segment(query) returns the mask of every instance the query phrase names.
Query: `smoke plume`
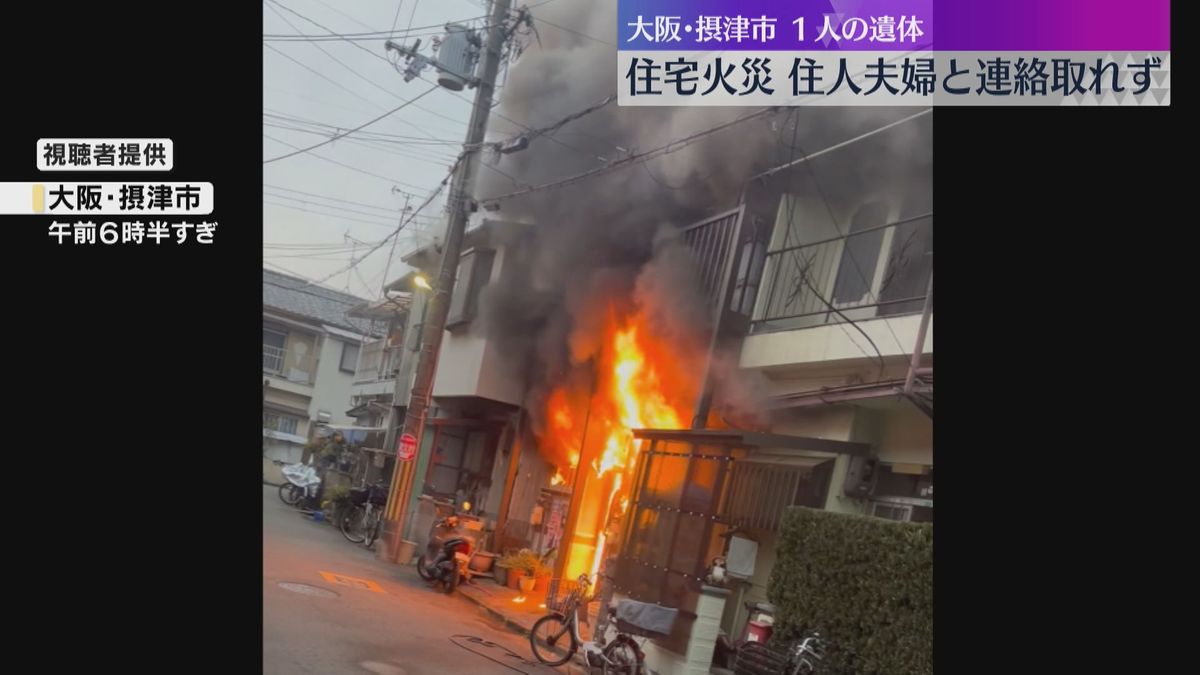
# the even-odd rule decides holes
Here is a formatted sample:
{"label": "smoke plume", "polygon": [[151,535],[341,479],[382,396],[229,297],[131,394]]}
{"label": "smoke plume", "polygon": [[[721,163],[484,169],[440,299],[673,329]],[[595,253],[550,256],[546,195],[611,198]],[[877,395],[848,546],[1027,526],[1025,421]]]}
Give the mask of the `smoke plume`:
{"label": "smoke plume", "polygon": [[[547,392],[595,353],[607,304],[620,301],[653,317],[658,331],[683,341],[706,340],[708,313],[694,278],[691,257],[676,233],[679,227],[735,206],[748,177],[795,157],[794,145],[810,150],[859,134],[911,110],[802,108],[764,116],[699,140],[681,150],[640,165],[627,167],[560,189],[541,191],[501,202],[501,210],[491,217],[534,224],[506,249],[502,281],[486,289],[482,305],[484,327],[530,384],[528,406],[537,421]],[[508,71],[489,134],[497,140],[547,125],[601,101],[617,90],[615,2],[561,0],[532,8],[538,35]],[[485,160],[479,174],[481,200],[569,176],[711,127],[753,111],[748,108],[622,108],[613,103],[545,137],[535,138],[526,150]],[[886,148],[872,150],[868,147],[822,157],[820,168],[830,200],[843,199],[888,162]],[[745,411],[761,411],[757,385],[738,372],[736,355],[720,354],[712,366],[721,382],[718,403]]]}

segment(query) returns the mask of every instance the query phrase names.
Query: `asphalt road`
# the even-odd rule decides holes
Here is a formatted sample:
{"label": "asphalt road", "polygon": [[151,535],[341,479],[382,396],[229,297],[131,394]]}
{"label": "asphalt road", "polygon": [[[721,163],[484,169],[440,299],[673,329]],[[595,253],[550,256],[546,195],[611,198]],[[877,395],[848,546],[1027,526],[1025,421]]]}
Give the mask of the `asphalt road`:
{"label": "asphalt road", "polygon": [[[392,566],[376,560],[373,553],[344,539],[334,527],[313,522],[278,499],[276,487],[264,485],[263,500],[263,671],[265,675],[290,675],[298,673],[408,675],[455,673],[486,675],[548,675],[559,671],[520,661],[533,658],[525,638],[496,625],[478,606],[460,597],[445,595],[429,588],[411,567]],[[487,646],[456,635],[479,638],[495,644]]]}

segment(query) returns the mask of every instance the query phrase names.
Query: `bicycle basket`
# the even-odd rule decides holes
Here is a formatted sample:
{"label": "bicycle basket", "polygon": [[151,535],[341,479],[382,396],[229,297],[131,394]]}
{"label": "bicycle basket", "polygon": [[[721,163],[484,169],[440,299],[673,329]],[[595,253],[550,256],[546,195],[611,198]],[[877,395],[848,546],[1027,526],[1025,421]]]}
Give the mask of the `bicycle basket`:
{"label": "bicycle basket", "polygon": [[585,603],[586,598],[582,596],[584,590],[575,579],[565,579],[555,578],[550,581],[546,597],[546,607],[549,611],[565,614],[573,608]]}
{"label": "bicycle basket", "polygon": [[385,506],[387,502],[389,490],[387,486],[381,485],[375,485],[370,488],[370,494],[369,498],[372,504],[379,506]]}
{"label": "bicycle basket", "polygon": [[367,502],[369,491],[365,488],[351,488],[348,494],[349,501],[356,506],[363,506]]}
{"label": "bicycle basket", "polygon": [[783,675],[789,671],[789,659],[787,654],[775,649],[756,642],[749,642],[738,649],[732,669],[736,675]]}

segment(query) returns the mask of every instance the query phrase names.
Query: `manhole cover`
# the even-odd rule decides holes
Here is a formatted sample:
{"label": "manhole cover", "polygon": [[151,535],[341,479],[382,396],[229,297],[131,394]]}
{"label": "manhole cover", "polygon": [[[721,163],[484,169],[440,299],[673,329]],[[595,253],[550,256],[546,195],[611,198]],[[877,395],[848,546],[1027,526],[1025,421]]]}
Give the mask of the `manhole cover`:
{"label": "manhole cover", "polygon": [[283,589],[298,593],[321,597],[338,597],[337,593],[323,588],[300,583],[286,582],[280,582],[278,585]]}

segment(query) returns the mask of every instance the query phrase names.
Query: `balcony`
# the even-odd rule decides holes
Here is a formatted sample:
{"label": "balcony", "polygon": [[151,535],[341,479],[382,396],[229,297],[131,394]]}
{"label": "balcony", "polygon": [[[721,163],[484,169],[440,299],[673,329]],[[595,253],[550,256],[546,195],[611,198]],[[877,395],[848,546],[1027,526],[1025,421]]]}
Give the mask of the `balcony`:
{"label": "balcony", "polygon": [[932,213],[926,213],[870,227],[853,228],[849,234],[778,248],[765,254],[760,290],[751,320],[751,333],[782,331],[914,314],[922,312],[932,267]]}
{"label": "balcony", "polygon": [[299,384],[310,385],[314,383],[316,371],[316,354],[307,344],[301,343],[302,348],[287,349],[267,344],[263,344],[263,372],[276,378]]}

